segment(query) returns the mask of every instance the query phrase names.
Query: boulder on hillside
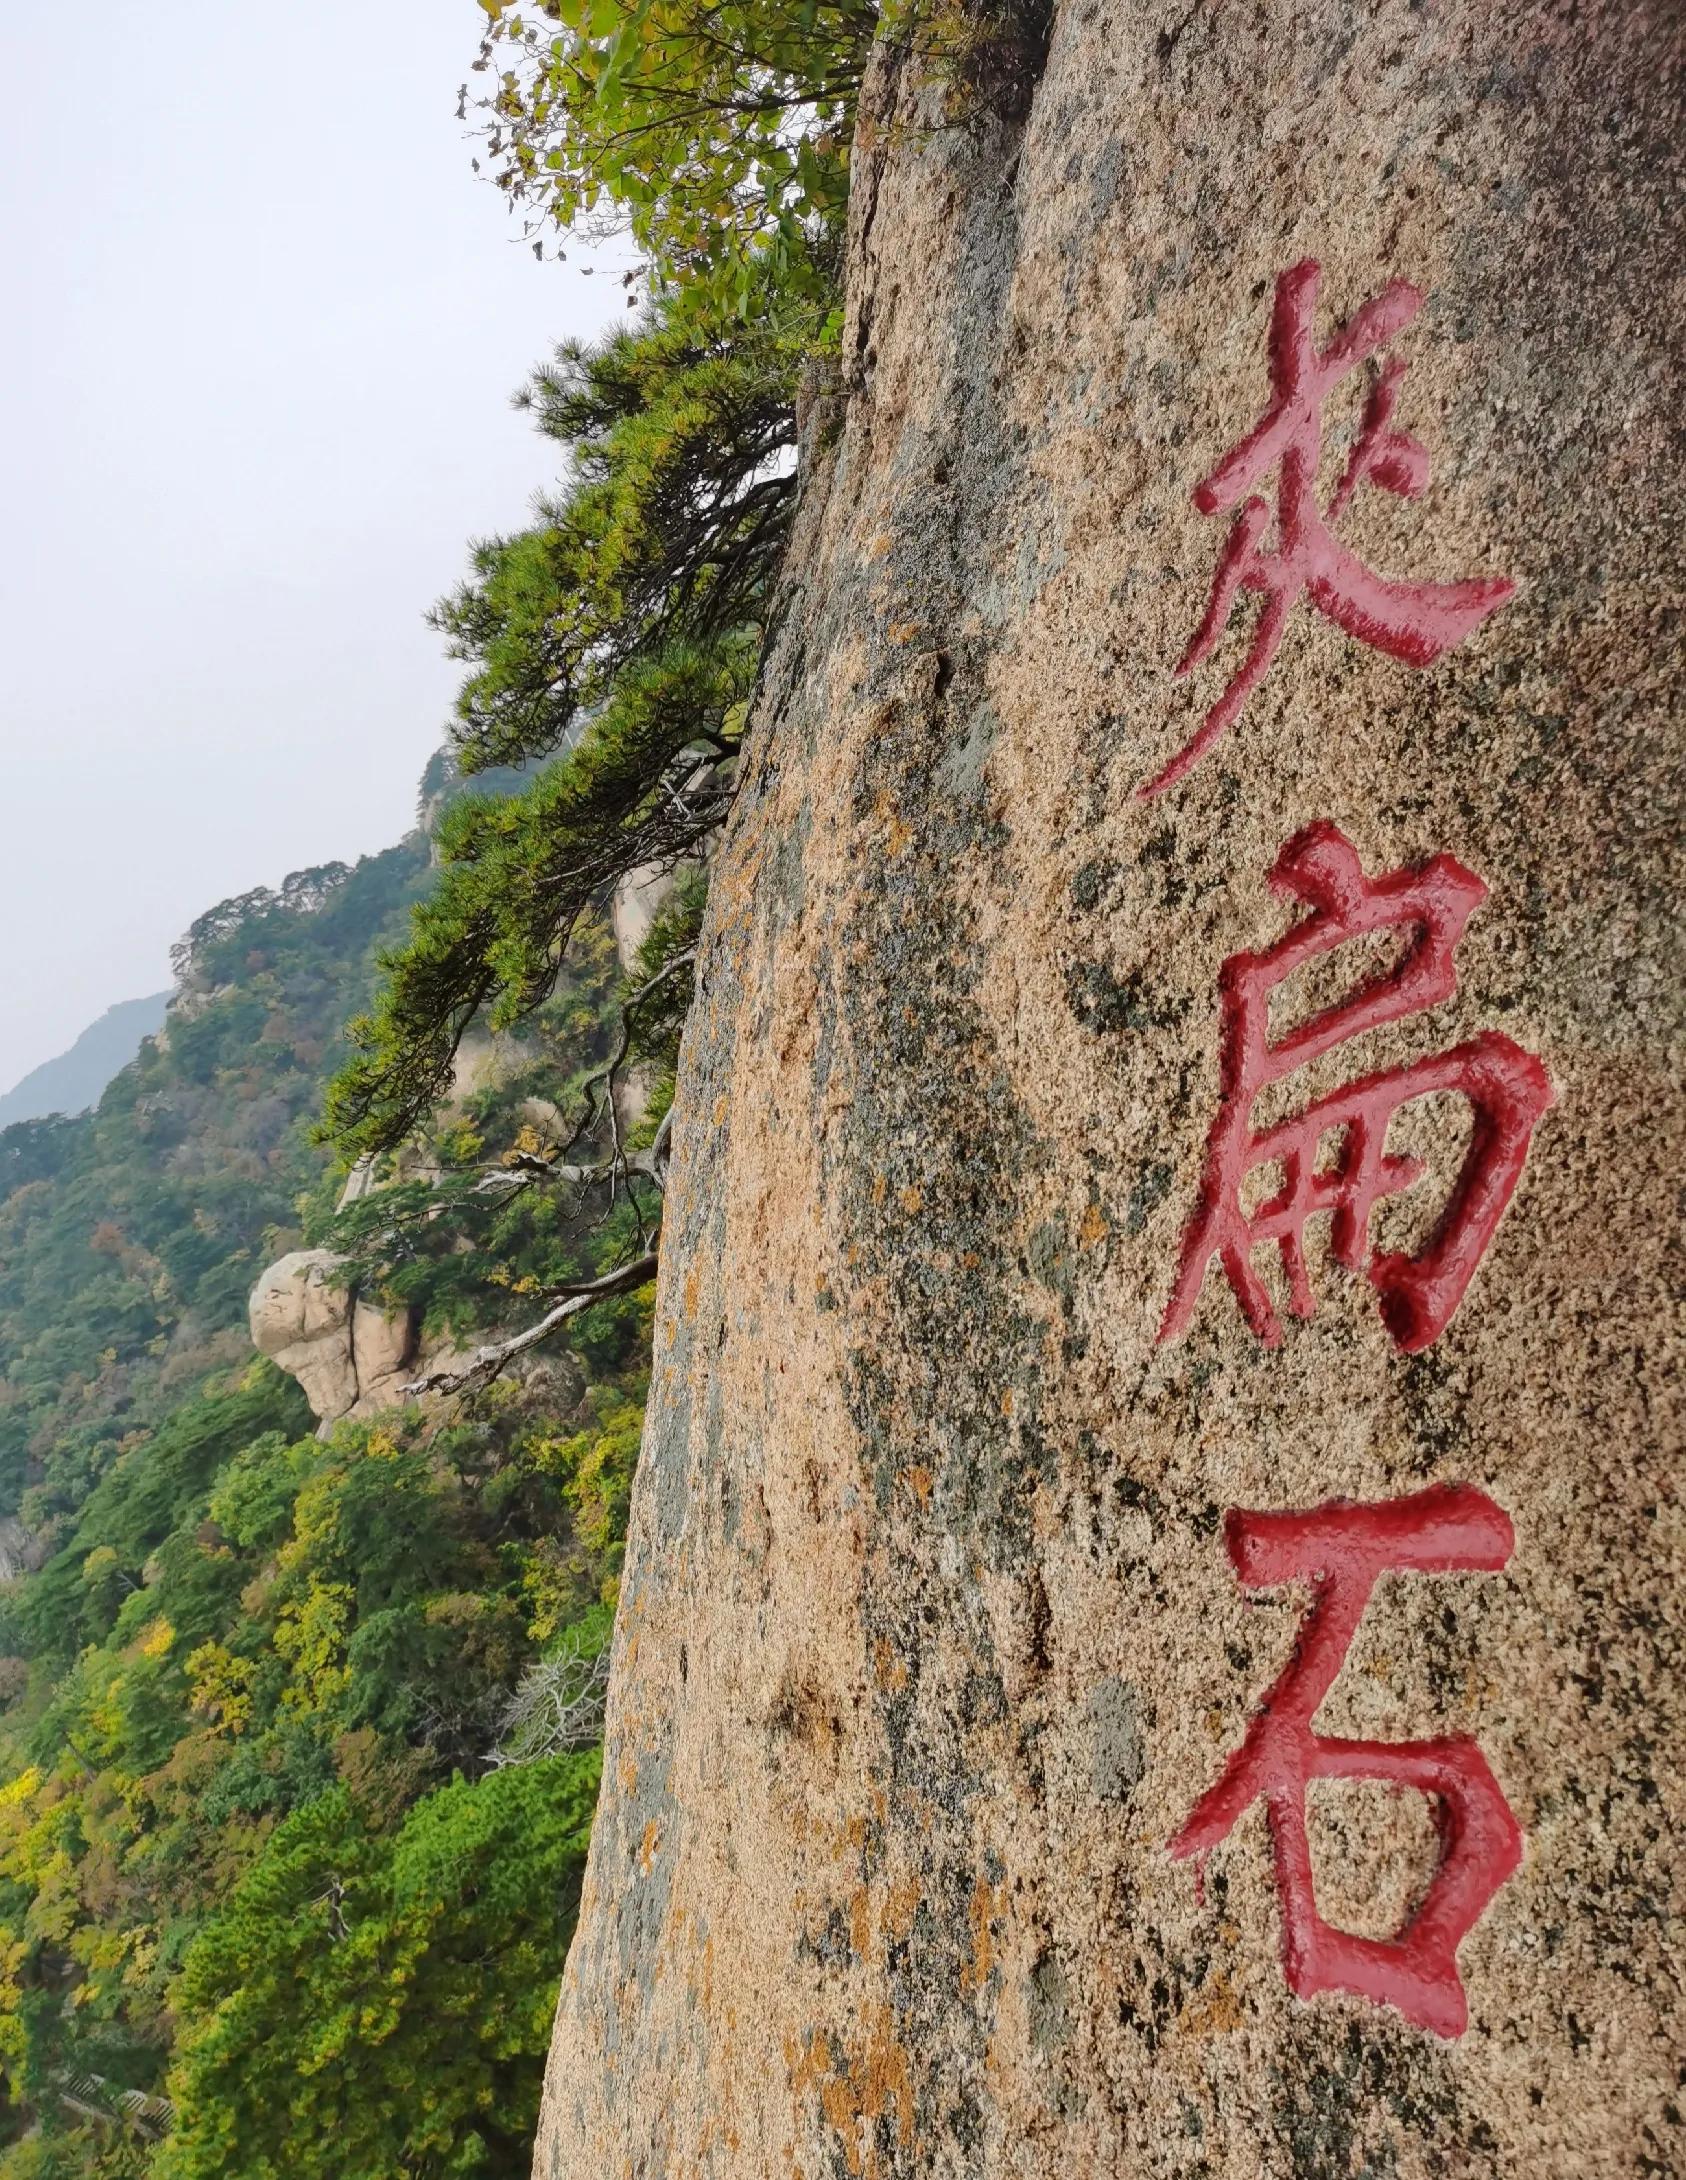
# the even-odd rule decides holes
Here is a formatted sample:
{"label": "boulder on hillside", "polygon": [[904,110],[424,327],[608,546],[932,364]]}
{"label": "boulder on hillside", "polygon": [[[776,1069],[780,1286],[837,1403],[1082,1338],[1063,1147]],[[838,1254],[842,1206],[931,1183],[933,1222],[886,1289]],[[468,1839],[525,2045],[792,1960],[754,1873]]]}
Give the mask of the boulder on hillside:
{"label": "boulder on hillside", "polygon": [[389,1312],[356,1296],[338,1277],[346,1260],[327,1248],[291,1252],[264,1271],[248,1301],[252,1342],[299,1383],[324,1428],[347,1415],[366,1415],[398,1402],[416,1359],[417,1329],[414,1311]]}

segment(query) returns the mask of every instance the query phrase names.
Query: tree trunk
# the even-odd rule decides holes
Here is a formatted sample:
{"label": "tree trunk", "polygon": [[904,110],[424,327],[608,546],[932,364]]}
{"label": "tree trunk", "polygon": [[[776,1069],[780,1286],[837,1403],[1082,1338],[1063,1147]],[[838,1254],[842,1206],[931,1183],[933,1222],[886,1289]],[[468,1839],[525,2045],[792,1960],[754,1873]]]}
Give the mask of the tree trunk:
{"label": "tree trunk", "polygon": [[[810,414],[803,510],[732,829],[720,856],[682,1072],[650,1406],[614,1660],[604,1795],[553,2048],[537,2170],[547,2180],[768,2176],[1630,2174],[1678,2169],[1681,1524],[1677,1504],[1681,985],[1671,933],[1682,808],[1666,703],[1680,670],[1680,53],[1663,5],[1176,4],[1059,7],[1044,71],[1009,120],[879,62],[857,141],[842,389]],[[1249,489],[1295,534],[1227,564],[1252,580],[1189,675],[1175,679]],[[1175,784],[1144,797],[1242,667],[1263,592],[1282,644],[1235,719]],[[1263,1132],[1327,1097],[1323,1144],[1242,1181]],[[1249,485],[1218,467],[1271,403],[1274,367],[1287,421]],[[1307,1262],[1248,1237],[1296,1175]],[[1328,349],[1354,311],[1386,295],[1370,362]],[[1275,1049],[1322,1007],[1329,1035]]]}

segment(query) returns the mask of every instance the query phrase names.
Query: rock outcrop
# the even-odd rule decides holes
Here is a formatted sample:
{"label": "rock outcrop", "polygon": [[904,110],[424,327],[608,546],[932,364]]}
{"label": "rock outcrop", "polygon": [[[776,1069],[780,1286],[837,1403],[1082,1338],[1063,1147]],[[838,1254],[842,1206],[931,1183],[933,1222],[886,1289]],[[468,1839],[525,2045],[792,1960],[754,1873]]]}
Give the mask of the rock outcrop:
{"label": "rock outcrop", "polygon": [[342,1417],[373,1414],[404,1399],[402,1387],[417,1367],[416,1325],[411,1312],[388,1312],[355,1296],[339,1276],[345,1261],[329,1249],[293,1251],[268,1268],[254,1288],[248,1305],[252,1342],[299,1383],[324,1430]]}
{"label": "rock outcrop", "polygon": [[[1680,776],[1668,705],[1680,672],[1681,323],[1679,13],[1659,6],[1323,0],[1229,8],[1071,1],[1022,117],[951,124],[958,91],[877,65],[856,143],[843,387],[812,405],[804,508],[729,837],[719,855],[681,1073],[649,1413],[615,1647],[602,1804],[556,2028],[536,2168],[541,2180],[1005,2180],[1610,2175],[1681,2170],[1679,1833],[1686,1552],[1671,1467],[1680,1443]],[[1327,1094],[1373,1101],[1329,1143],[1242,1182],[1222,1127],[1275,1052],[1309,1080],[1268,1085],[1259,1130]],[[1279,651],[1224,737],[1172,788],[1141,794],[1209,714],[1253,642],[1252,599],[1218,596],[1209,654],[1175,677],[1222,568],[1284,616]],[[1224,1024],[1287,929],[1357,935],[1364,963],[1303,991],[1221,1069]],[[1328,427],[1320,491],[1272,564],[1231,523],[1312,483],[1303,432]],[[1202,1259],[1200,1217],[1254,1218],[1277,1190],[1288,1246]],[[1364,1038],[1279,1047],[1357,975]],[[1497,588],[1358,601],[1362,569]],[[1379,1137],[1370,1123],[1407,1068],[1438,1093]],[[1273,398],[1285,429],[1192,498]],[[1187,1329],[1159,1335],[1191,1264]],[[1367,952],[1389,918],[1402,972]]]}
{"label": "rock outcrop", "polygon": [[52,1548],[51,1542],[30,1529],[19,1517],[8,1515],[0,1518],[0,1582],[8,1582],[23,1574],[36,1571],[43,1565]]}
{"label": "rock outcrop", "polygon": [[675,890],[674,872],[659,865],[646,865],[627,873],[615,887],[610,901],[610,919],[618,960],[624,973],[631,970],[656,918]]}
{"label": "rock outcrop", "polygon": [[[610,918],[618,961],[623,972],[630,974],[659,913],[673,897],[677,881],[675,872],[658,865],[646,865],[629,872],[614,889],[610,904]],[[624,1135],[635,1129],[649,1111],[655,1087],[655,1070],[647,1064],[636,1064],[621,1071],[615,1086],[617,1124]]]}

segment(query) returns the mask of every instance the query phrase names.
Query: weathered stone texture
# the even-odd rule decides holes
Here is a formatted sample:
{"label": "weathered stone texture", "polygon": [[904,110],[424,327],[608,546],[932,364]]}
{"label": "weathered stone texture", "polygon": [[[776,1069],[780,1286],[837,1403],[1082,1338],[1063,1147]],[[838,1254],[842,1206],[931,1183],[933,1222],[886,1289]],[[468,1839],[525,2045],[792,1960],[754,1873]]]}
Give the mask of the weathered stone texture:
{"label": "weathered stone texture", "polygon": [[[619,1627],[603,1805],[557,2026],[537,2168],[542,2180],[1054,2176],[1635,2175],[1679,2170],[1682,1523],[1676,1496],[1682,1008],[1678,939],[1681,413],[1679,20],[1663,6],[1174,3],[1063,7],[1025,119],[939,127],[942,94],[877,76],[857,155],[844,388],[813,412],[805,512],[739,807],[716,873],[697,1013],[687,1034],[651,1406]],[[1265,1351],[1214,1270],[1184,1342],[1154,1345],[1217,1094],[1218,965],[1285,927],[1265,875],[1288,836],[1333,819],[1375,872],[1448,850],[1489,881],[1446,1005],[1376,1033],[1365,1066],[1500,1028],[1545,1059],[1557,1091],[1504,1224],[1450,1329],[1415,1357],[1392,1346],[1369,1285],[1312,1256],[1320,1311]],[[1471,2026],[1448,2043],[1358,1999],[1288,1993],[1263,1815],[1245,1817],[1197,1884],[1170,1839],[1288,1653],[1303,1597],[1244,1598],[1222,1550],[1224,1510],[1394,1496],[1440,1480],[1481,1486],[1516,1522],[1505,1573],[1383,1581],[1319,1723],[1332,1734],[1477,1737],[1524,1829],[1527,1857],[1460,1951]],[[1361,495],[1342,534],[1390,573],[1515,576],[1518,598],[1426,672],[1394,663],[1301,604],[1276,666],[1225,743],[1172,793],[1137,800],[1239,657],[1239,626],[1192,687],[1170,676],[1203,604],[1224,526],[1195,512],[1189,489],[1262,409],[1272,283],[1303,256],[1323,262],[1322,333],[1398,274],[1426,290],[1397,414],[1434,459],[1422,499]],[[1392,1930],[1436,1854],[1423,1802],[1332,1785],[1312,1810],[1321,1906],[1349,1929]],[[1457,1121],[1436,1108],[1413,1134],[1444,1171]]]}
{"label": "weathered stone texture", "polygon": [[367,1416],[404,1400],[403,1385],[417,1368],[416,1327],[412,1311],[389,1312],[356,1297],[339,1279],[346,1261],[329,1249],[292,1251],[267,1268],[249,1297],[249,1323],[253,1344],[299,1383],[324,1429],[344,1415]]}

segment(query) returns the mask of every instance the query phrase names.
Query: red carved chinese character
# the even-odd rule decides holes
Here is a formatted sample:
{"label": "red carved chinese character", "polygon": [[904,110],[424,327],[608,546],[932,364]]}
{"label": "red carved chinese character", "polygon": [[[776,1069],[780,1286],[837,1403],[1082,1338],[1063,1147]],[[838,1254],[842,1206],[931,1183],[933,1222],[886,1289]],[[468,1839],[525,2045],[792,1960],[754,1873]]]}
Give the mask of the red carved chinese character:
{"label": "red carved chinese character", "polygon": [[[1251,1589],[1307,1580],[1317,1587],[1288,1665],[1268,1692],[1218,1781],[1203,1795],[1169,1848],[1173,1856],[1206,1856],[1256,1799],[1266,1801],[1283,1921],[1283,1956],[1288,1985],[1298,1997],[1339,1989],[1397,2009],[1415,2024],[1448,2038],[1462,2033],[1468,2010],[1456,1963],[1457,1947],[1522,1860],[1522,1835],[1503,1793],[1477,1743],[1463,1736],[1399,1743],[1342,1740],[1315,1734],[1311,1721],[1337,1675],[1377,1580],[1384,1572],[1498,1571],[1510,1559],[1515,1539],[1508,1515],[1481,1491],[1463,1485],[1434,1487],[1402,1499],[1365,1504],[1337,1501],[1301,1512],[1231,1511],[1225,1539],[1240,1581]],[[1436,1798],[1441,1854],[1427,1893],[1392,1939],[1363,1938],[1326,1924],[1316,1908],[1305,1816],[1306,1785],[1314,1778],[1374,1779]]]}
{"label": "red carved chinese character", "polygon": [[[1438,1338],[1458,1306],[1517,1183],[1537,1119],[1554,1101],[1541,1061],[1501,1033],[1487,1031],[1450,1050],[1361,1076],[1258,1132],[1251,1121],[1259,1094],[1351,1037],[1447,999],[1457,987],[1452,952],[1486,888],[1480,879],[1448,854],[1370,882],[1344,834],[1325,821],[1308,827],[1285,845],[1270,876],[1275,889],[1307,902],[1312,910],[1264,952],[1231,955],[1219,973],[1223,1017],[1220,1106],[1210,1132],[1198,1203],[1185,1233],[1178,1273],[1158,1340],[1180,1337],[1190,1323],[1211,1257],[1218,1255],[1250,1328],[1269,1347],[1280,1343],[1281,1325],[1250,1253],[1261,1242],[1279,1246],[1291,1313],[1308,1318],[1316,1308],[1302,1247],[1306,1221],[1320,1211],[1332,1212],[1332,1256],[1349,1271],[1363,1271],[1380,1293],[1382,1317],[1399,1348],[1415,1352]],[[1448,1205],[1432,1238],[1417,1257],[1370,1253],[1369,1222],[1376,1203],[1411,1187],[1426,1171],[1421,1161],[1389,1153],[1386,1134],[1393,1114],[1412,1099],[1459,1091],[1473,1106],[1474,1129]],[[1268,1019],[1270,993],[1303,964],[1362,934],[1413,925],[1417,935],[1398,965],[1272,1042]],[[1249,1174],[1280,1163],[1281,1189],[1249,1215],[1241,1194]],[[1332,1165],[1317,1166],[1322,1140],[1338,1129],[1343,1137]]]}
{"label": "red carved chinese character", "polygon": [[1176,673],[1185,677],[1211,653],[1244,588],[1264,594],[1265,601],[1246,659],[1187,745],[1140,793],[1151,796],[1179,781],[1232,724],[1276,655],[1291,609],[1303,593],[1346,633],[1414,667],[1428,666],[1513,595],[1514,584],[1503,578],[1439,582],[1388,581],[1371,571],[1336,537],[1332,526],[1365,481],[1403,497],[1420,495],[1430,475],[1426,449],[1390,419],[1406,363],[1389,359],[1372,384],[1352,452],[1325,512],[1315,496],[1326,399],[1334,386],[1404,330],[1422,306],[1422,291],[1398,279],[1360,308],[1321,351],[1314,342],[1314,320],[1321,267],[1307,259],[1278,277],[1270,337],[1270,373],[1274,399],[1257,424],[1193,491],[1194,502],[1204,515],[1224,513],[1273,468],[1280,468],[1273,545],[1263,541],[1272,510],[1256,493],[1242,503],[1220,556],[1207,607]]}

